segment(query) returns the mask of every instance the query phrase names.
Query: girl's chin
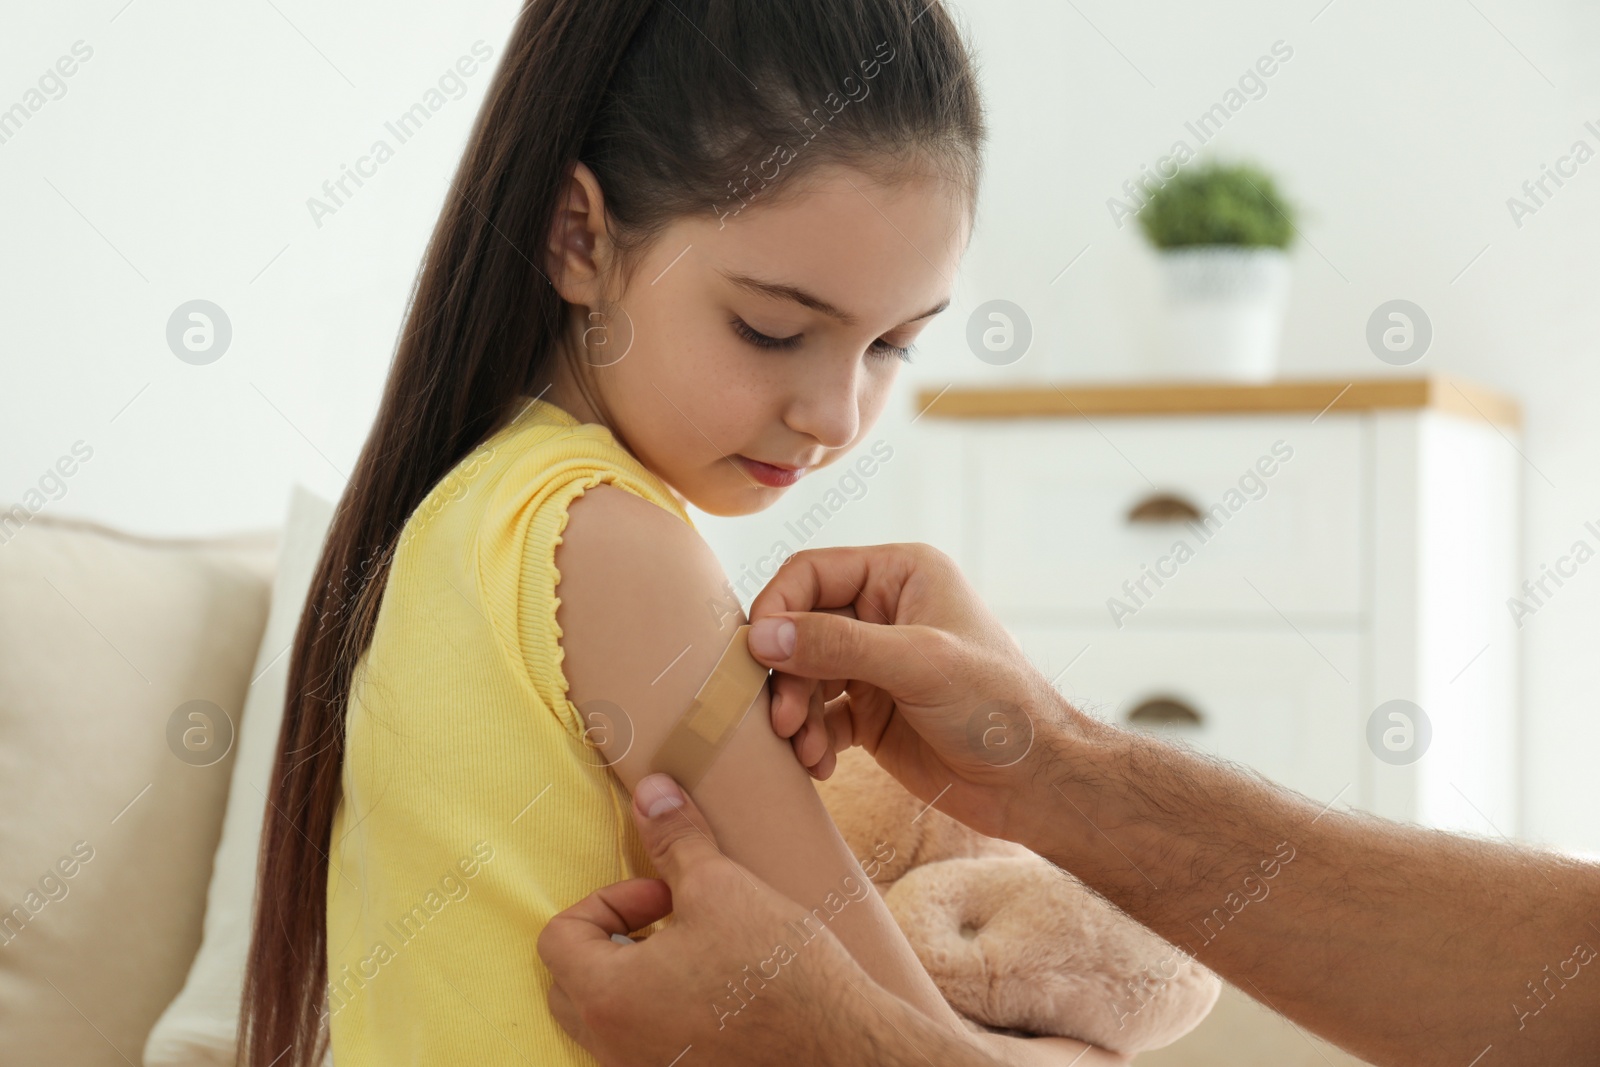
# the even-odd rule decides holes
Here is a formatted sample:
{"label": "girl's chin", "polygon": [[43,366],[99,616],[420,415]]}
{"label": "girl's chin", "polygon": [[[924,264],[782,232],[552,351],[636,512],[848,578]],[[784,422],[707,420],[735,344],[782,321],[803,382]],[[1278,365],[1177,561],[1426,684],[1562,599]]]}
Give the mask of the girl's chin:
{"label": "girl's chin", "polygon": [[786,496],[787,490],[749,484],[741,481],[736,485],[731,485],[703,500],[691,498],[689,502],[698,510],[708,515],[723,517],[735,517],[755,514],[768,510]]}

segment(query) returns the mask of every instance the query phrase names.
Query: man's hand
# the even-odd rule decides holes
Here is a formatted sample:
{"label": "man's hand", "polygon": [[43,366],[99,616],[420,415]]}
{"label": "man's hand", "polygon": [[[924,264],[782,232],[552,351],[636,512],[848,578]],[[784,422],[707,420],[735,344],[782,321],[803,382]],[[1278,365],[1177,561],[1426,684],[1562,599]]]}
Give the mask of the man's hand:
{"label": "man's hand", "polygon": [[[1600,865],[1548,851],[1459,836],[1340,811],[1216,759],[1087,718],[1056,695],[976,598],[951,561],[925,545],[803,550],[789,559],[751,606],[750,649],[757,659],[800,680],[781,679],[772,712],[778,734],[821,729],[831,749],[861,743],[912,792],[984,833],[1021,841],[1275,1011],[1375,1064],[1427,1067],[1600,1063],[1600,979],[1585,969],[1600,966],[1600,926],[1592,915],[1600,895]],[[843,694],[818,722],[791,692],[828,679]],[[1033,716],[1034,736],[1006,729],[1008,703]],[[777,629],[792,621],[799,641],[780,648]]]}
{"label": "man's hand", "polygon": [[[809,767],[831,770],[832,754],[859,743],[915,795],[986,835],[1018,840],[1030,803],[1021,784],[1030,778],[1036,735],[1043,725],[1062,723],[1072,712],[976,595],[952,560],[924,543],[803,550],[790,557],[751,605],[750,650],[757,659],[776,670],[771,712],[775,733],[793,738],[797,756]],[[799,640],[785,642],[784,627]]]}
{"label": "man's hand", "polygon": [[[603,888],[552,918],[538,937],[537,950],[554,978],[548,999],[553,1018],[605,1067],[656,1067],[673,1062],[691,1045],[695,1064],[907,1064],[923,1062],[917,1049],[938,1050],[937,1063],[988,1063],[976,1040],[938,1027],[870,979],[830,930],[811,924],[809,941],[798,925],[809,913],[721,853],[703,815],[666,775],[651,775],[640,781],[631,809],[652,862],[665,879],[632,879]],[[634,945],[614,941],[670,913],[672,923]]]}

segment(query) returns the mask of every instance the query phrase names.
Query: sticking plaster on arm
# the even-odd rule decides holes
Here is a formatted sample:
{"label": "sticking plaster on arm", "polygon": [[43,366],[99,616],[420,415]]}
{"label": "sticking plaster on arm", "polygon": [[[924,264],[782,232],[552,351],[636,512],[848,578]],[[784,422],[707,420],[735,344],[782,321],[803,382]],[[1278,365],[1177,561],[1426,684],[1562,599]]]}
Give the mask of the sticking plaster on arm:
{"label": "sticking plaster on arm", "polygon": [[649,773],[669,773],[686,792],[695,788],[739,725],[767,681],[769,669],[754,658],[748,648],[749,623],[738,627],[716,666],[650,762]]}

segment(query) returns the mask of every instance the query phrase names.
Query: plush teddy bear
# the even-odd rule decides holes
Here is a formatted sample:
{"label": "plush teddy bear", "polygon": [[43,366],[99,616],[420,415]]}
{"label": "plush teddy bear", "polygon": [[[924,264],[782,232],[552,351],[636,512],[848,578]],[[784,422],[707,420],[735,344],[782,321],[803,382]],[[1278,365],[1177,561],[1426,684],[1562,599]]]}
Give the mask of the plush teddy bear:
{"label": "plush teddy bear", "polygon": [[1072,1037],[1124,1055],[1165,1046],[1195,1027],[1210,1011],[1220,992],[1220,980],[1209,970],[1135,922],[1059,868],[1019,844],[986,837],[912,796],[862,748],[840,752],[835,772],[817,788],[854,855],[871,858],[864,867],[923,964],[955,1011],[990,1029],[1009,1033]]}

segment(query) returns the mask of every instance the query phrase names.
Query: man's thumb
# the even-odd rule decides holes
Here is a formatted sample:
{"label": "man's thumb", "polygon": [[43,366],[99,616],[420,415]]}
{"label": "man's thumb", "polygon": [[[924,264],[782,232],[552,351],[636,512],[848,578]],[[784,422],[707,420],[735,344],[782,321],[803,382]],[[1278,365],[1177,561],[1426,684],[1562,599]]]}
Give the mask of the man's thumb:
{"label": "man's thumb", "polygon": [[633,815],[648,855],[661,877],[671,885],[694,864],[718,856],[718,850],[709,825],[698,808],[669,774],[653,773],[640,780],[633,793]]}
{"label": "man's thumb", "polygon": [[915,699],[928,689],[932,663],[914,647],[920,631],[926,633],[925,628],[870,623],[828,612],[796,612],[763,617],[752,624],[748,637],[749,650],[759,662],[788,674],[815,679],[856,679],[876,686],[901,699]]}

